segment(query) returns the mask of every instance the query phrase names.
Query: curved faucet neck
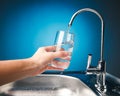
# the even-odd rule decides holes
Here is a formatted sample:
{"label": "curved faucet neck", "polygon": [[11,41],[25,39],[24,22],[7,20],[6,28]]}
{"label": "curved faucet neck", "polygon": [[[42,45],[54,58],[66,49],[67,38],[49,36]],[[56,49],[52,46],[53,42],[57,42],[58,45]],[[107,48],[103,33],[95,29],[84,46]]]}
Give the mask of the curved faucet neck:
{"label": "curved faucet neck", "polygon": [[104,61],[103,60],[104,51],[103,53],[104,43],[104,35],[103,24],[103,20],[101,16],[96,10],[89,8],[83,8],[85,9],[81,9],[74,13],[70,20],[69,24],[68,25],[69,29],[71,27],[74,20],[77,15],[83,12],[87,12],[86,11],[94,13],[100,18],[101,22],[101,48],[100,57],[100,61]]}

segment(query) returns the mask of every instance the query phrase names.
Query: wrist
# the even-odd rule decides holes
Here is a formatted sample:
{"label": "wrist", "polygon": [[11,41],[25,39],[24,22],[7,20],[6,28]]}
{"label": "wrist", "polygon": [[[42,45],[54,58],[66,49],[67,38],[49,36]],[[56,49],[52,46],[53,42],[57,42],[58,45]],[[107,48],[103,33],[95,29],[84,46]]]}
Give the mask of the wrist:
{"label": "wrist", "polygon": [[34,76],[32,74],[36,72],[37,71],[39,67],[38,68],[38,64],[36,64],[34,60],[32,58],[28,58],[26,59],[22,62],[26,62],[24,63],[25,65],[23,70],[25,71],[25,72],[28,78],[29,77]]}

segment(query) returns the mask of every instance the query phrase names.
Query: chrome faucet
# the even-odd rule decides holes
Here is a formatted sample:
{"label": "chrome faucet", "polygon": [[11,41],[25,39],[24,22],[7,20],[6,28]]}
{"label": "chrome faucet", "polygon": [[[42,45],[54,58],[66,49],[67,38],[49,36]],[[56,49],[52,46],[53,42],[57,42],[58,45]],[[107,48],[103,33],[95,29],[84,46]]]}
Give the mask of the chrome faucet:
{"label": "chrome faucet", "polygon": [[106,75],[106,64],[103,58],[104,54],[104,49],[103,51],[104,45],[104,37],[103,24],[103,20],[101,16],[96,10],[89,8],[83,8],[85,9],[81,9],[74,13],[70,20],[69,25],[68,23],[69,30],[70,28],[71,27],[74,20],[77,15],[83,12],[87,12],[86,11],[94,13],[100,18],[101,22],[101,48],[100,55],[100,59],[98,63],[97,67],[93,68],[94,67],[90,67],[92,56],[92,54],[88,54],[88,62],[87,67],[86,74],[95,74],[97,76],[96,79],[96,84],[95,85],[99,92],[105,93],[106,91],[105,77]]}

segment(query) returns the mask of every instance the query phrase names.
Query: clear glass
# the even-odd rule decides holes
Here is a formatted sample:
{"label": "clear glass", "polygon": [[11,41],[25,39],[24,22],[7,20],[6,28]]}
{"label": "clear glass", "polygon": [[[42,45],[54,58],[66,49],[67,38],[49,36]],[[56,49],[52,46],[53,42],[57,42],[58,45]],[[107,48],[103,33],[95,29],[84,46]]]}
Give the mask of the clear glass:
{"label": "clear glass", "polygon": [[[70,53],[70,57],[71,57],[73,49],[74,43],[74,35],[70,33],[63,31],[58,31],[56,35],[54,45],[56,46],[56,50],[54,51],[61,51],[61,49],[64,49],[64,51],[68,51]],[[61,62],[68,62],[68,60],[63,59],[59,58],[54,59],[57,60]],[[69,66],[63,66],[64,70],[65,69]],[[59,67],[58,65],[57,67]],[[71,61],[69,61],[69,62],[70,62]],[[53,66],[54,66],[54,65],[53,64]]]}

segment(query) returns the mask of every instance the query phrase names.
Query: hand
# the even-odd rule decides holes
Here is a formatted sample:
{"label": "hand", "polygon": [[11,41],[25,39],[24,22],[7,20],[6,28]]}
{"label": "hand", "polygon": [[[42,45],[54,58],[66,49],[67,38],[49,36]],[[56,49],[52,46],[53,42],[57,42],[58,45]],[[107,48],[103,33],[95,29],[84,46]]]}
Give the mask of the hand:
{"label": "hand", "polygon": [[65,66],[69,66],[69,62],[60,62],[54,59],[57,58],[63,58],[67,60],[70,60],[69,53],[65,51],[60,51],[54,52],[56,48],[55,46],[50,46],[46,47],[43,47],[39,48],[36,52],[31,58],[32,61],[34,65],[37,65],[37,67],[35,71],[34,73],[33,71],[33,75],[34,75],[44,72],[46,70],[65,70],[61,68],[52,67],[54,66],[49,66],[50,63],[51,65],[51,63],[57,66],[62,66],[60,67]]}
{"label": "hand", "polygon": [[16,60],[10,60],[0,61],[0,85],[1,85],[11,82],[25,78],[29,77],[34,76],[43,72],[46,70],[65,70],[61,68],[57,68],[55,67],[49,66],[50,63],[51,65],[51,63],[57,66],[62,66],[60,67],[68,66],[69,64],[69,62],[59,62],[54,59],[56,58],[60,58],[68,60],[70,60],[69,55],[69,53],[62,50],[64,49],[59,50],[61,51],[55,52],[54,52],[56,48],[57,47],[51,46],[47,46],[49,47],[43,47],[39,48],[33,56],[29,58]]}

